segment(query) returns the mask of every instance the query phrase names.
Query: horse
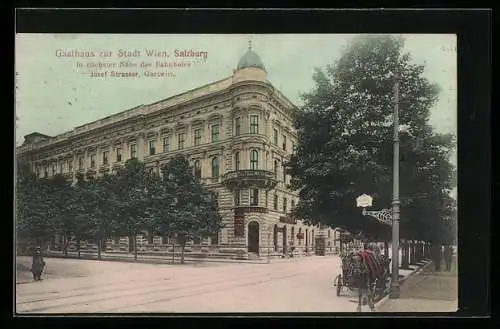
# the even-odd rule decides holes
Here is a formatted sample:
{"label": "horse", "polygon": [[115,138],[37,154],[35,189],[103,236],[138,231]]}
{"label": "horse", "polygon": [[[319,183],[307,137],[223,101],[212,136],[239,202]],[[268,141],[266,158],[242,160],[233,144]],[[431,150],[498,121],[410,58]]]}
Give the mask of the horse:
{"label": "horse", "polygon": [[362,305],[368,303],[371,311],[374,311],[374,300],[377,282],[379,284],[382,282],[385,286],[385,281],[387,277],[388,264],[389,260],[372,252],[362,251],[352,256],[350,261],[351,265],[351,279],[350,285],[358,289],[358,307],[357,309],[360,313]]}

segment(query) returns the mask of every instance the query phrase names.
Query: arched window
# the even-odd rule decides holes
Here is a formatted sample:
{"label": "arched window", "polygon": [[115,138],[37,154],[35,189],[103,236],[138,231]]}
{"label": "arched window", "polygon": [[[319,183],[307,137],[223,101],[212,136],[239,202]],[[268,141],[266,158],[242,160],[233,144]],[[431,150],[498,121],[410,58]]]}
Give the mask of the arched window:
{"label": "arched window", "polygon": [[235,170],[240,170],[240,153],[238,152],[236,152],[234,156],[235,160]]}
{"label": "arched window", "polygon": [[258,151],[256,150],[252,150],[250,160],[251,170],[257,170],[258,168]]}
{"label": "arched window", "polygon": [[215,178],[219,177],[219,162],[218,157],[214,157],[212,160],[212,177]]}
{"label": "arched window", "polygon": [[195,160],[194,165],[194,174],[195,178],[200,179],[201,177],[201,167],[200,160]]}
{"label": "arched window", "polygon": [[278,176],[279,161],[277,160],[275,160],[274,163],[274,170],[275,178],[279,177]]}

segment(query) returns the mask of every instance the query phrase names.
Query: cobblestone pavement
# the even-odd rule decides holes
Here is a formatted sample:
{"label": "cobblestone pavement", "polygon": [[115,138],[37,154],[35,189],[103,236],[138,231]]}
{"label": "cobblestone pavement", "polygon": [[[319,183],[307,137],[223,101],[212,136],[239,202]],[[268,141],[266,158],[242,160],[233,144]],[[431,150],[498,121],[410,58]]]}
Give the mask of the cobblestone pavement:
{"label": "cobblestone pavement", "polygon": [[63,259],[48,259],[47,264],[48,274],[44,281],[16,284],[16,313],[69,313],[178,312],[356,312],[357,301],[349,291],[338,297],[332,280],[340,271],[340,260],[335,256],[311,256],[309,257],[275,260],[268,264],[252,264],[212,263],[206,266],[184,265],[145,264]]}
{"label": "cobblestone pavement", "polygon": [[435,272],[433,264],[427,267],[420,273],[408,279],[401,287],[401,294],[399,299],[389,299],[379,307],[378,312],[456,312],[458,305],[458,278],[457,273],[456,258],[455,258],[450,272],[445,272],[443,265],[440,272]]}

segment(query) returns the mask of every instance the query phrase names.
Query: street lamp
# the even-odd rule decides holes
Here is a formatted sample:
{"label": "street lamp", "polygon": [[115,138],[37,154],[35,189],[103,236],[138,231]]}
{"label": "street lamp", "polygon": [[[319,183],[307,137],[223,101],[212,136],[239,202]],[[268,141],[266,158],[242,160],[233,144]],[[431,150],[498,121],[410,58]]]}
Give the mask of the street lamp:
{"label": "street lamp", "polygon": [[399,188],[399,86],[400,76],[398,72],[394,76],[394,93],[393,134],[394,142],[393,175],[393,188],[392,217],[392,274],[390,298],[399,298],[400,294],[399,277],[399,227],[400,211]]}
{"label": "street lamp", "polygon": [[392,271],[390,297],[394,299],[399,298],[400,294],[399,277],[399,228],[400,210],[399,187],[399,85],[400,77],[397,72],[394,76],[394,97],[393,126],[393,144],[394,148],[393,169],[393,191],[392,210],[385,209],[378,211],[368,211],[364,208],[372,206],[372,199],[369,195],[364,194],[357,198],[357,206],[363,208],[362,214],[365,216],[372,216],[384,224],[392,226]]}

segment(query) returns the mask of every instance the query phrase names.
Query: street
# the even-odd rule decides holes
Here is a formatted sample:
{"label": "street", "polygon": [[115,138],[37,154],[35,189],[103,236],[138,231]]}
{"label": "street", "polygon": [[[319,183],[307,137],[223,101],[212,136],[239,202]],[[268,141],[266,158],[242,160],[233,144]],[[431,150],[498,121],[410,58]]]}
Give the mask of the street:
{"label": "street", "polygon": [[[338,298],[332,280],[340,271],[340,260],[335,256],[320,257],[312,256],[299,258],[272,260],[270,264],[207,263],[179,265],[147,264],[47,258],[47,275],[42,282],[29,282],[16,285],[16,308],[18,313],[68,313],[177,312],[356,312],[357,299],[347,290]],[[26,258],[17,262],[30,262]]]}

